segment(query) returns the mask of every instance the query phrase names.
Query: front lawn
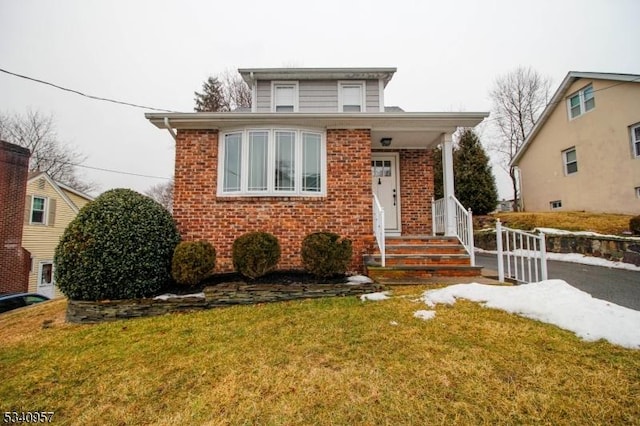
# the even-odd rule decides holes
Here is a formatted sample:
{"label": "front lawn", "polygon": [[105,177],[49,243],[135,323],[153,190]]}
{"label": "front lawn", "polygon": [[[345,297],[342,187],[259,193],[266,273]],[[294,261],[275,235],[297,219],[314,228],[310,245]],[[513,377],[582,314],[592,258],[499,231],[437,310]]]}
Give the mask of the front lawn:
{"label": "front lawn", "polygon": [[65,301],[56,301],[0,317],[0,411],[55,411],[55,424],[538,424],[640,424],[640,351],[623,349],[604,342],[584,343],[571,333],[558,328],[461,301],[453,306],[438,305],[436,318],[427,322],[413,317],[414,311],[426,308],[423,303],[414,301],[426,287],[396,287],[390,300],[363,303],[356,297],[323,299],[237,307],[88,326],[63,324]]}
{"label": "front lawn", "polygon": [[[620,235],[625,231],[629,231],[629,222],[632,217],[631,215],[580,212],[504,212],[491,215],[492,218],[499,218],[504,225],[513,228],[527,230],[532,230],[537,227],[552,228],[560,229],[570,231],[587,231],[605,234]],[[487,226],[494,227],[494,224],[487,224]]]}

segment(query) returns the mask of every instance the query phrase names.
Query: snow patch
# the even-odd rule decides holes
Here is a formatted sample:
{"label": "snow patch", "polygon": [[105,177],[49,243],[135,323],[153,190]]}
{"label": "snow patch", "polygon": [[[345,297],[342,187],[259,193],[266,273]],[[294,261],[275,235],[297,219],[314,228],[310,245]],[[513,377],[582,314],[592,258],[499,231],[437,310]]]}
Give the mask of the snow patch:
{"label": "snow patch", "polygon": [[432,307],[439,303],[454,304],[457,298],[461,298],[477,302],[482,302],[484,306],[497,309],[554,325],[573,332],[582,339],[588,341],[606,340],[614,344],[633,349],[640,349],[640,312],[602,300],[594,298],[589,294],[575,288],[562,280],[548,280],[545,281],[517,286],[494,286],[475,283],[454,285],[440,289],[427,291],[423,294],[423,300],[427,305]]}
{"label": "snow patch", "polygon": [[199,293],[183,295],[178,295],[169,293],[157,296],[152,299],[154,300],[163,300],[165,301],[169,299],[193,298],[205,298],[205,295],[203,291]]}
{"label": "snow patch", "polygon": [[369,277],[362,275],[356,275],[352,276],[349,276],[347,280],[349,284],[364,284],[373,283],[373,279],[372,281]]}
{"label": "snow patch", "polygon": [[389,299],[389,296],[390,292],[388,291],[383,291],[385,292],[381,292],[369,293],[361,295],[360,298],[363,302],[367,300],[374,301],[379,301],[387,299]]}
{"label": "snow patch", "polygon": [[435,318],[436,312],[432,310],[419,310],[415,312],[414,313],[414,317],[424,320],[430,320],[434,318]]}

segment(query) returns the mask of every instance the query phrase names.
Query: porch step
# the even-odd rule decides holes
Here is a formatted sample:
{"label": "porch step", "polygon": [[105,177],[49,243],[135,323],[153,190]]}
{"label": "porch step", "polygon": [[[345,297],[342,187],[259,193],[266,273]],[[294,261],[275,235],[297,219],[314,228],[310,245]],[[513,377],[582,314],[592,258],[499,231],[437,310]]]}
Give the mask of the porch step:
{"label": "porch step", "polygon": [[397,266],[389,267],[367,266],[367,275],[373,280],[381,284],[396,284],[419,283],[420,280],[428,280],[433,278],[452,277],[475,277],[480,276],[482,267],[478,266],[416,266],[418,267],[406,266],[399,267]]}
{"label": "porch step", "polygon": [[463,246],[456,237],[410,235],[398,237],[387,237],[385,241],[385,268],[381,266],[381,255],[378,250],[364,256],[364,262],[369,276],[376,281],[384,283],[412,282],[431,279],[435,277],[469,277],[481,275],[481,267],[472,267],[470,257]]}

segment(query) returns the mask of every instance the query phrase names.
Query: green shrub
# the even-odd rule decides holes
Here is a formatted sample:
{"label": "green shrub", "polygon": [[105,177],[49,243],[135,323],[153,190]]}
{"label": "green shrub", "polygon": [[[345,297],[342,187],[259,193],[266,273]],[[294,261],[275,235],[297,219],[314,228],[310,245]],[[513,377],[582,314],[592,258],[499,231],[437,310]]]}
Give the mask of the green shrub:
{"label": "green shrub", "polygon": [[187,285],[196,285],[209,275],[215,266],[216,256],[216,251],[212,244],[207,241],[187,241],[179,243],[175,249],[172,260],[172,266],[171,273],[174,280],[180,284]]}
{"label": "green shrub", "polygon": [[127,189],[114,189],[104,193],[84,207],[66,229],[55,251],[55,280],[61,291],[70,299],[85,300],[118,299],[148,297],[158,292],[170,279],[171,258],[175,247],[179,241],[179,235],[172,217],[162,206],[148,197]]}
{"label": "green shrub", "polygon": [[338,234],[327,232],[318,232],[307,235],[303,240],[301,254],[303,264],[306,270],[315,276],[325,278],[345,273],[351,262],[352,254],[353,254],[351,241],[347,239],[342,239]]}
{"label": "green shrub", "polygon": [[633,234],[634,235],[640,235],[640,215],[631,218],[629,222],[629,226],[630,230]]}
{"label": "green shrub", "polygon": [[250,232],[239,237],[233,242],[232,255],[233,263],[236,270],[244,276],[253,279],[263,276],[275,269],[280,258],[281,252],[280,246],[278,240],[274,235],[264,232]]}

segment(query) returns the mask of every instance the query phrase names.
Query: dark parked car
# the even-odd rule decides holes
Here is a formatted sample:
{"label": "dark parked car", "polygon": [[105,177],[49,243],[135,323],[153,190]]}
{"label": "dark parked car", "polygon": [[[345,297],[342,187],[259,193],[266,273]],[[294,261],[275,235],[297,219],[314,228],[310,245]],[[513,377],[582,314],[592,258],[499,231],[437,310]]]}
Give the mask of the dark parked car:
{"label": "dark parked car", "polygon": [[49,300],[51,300],[47,297],[39,294],[33,293],[18,293],[16,294],[0,295],[0,313],[42,302]]}

